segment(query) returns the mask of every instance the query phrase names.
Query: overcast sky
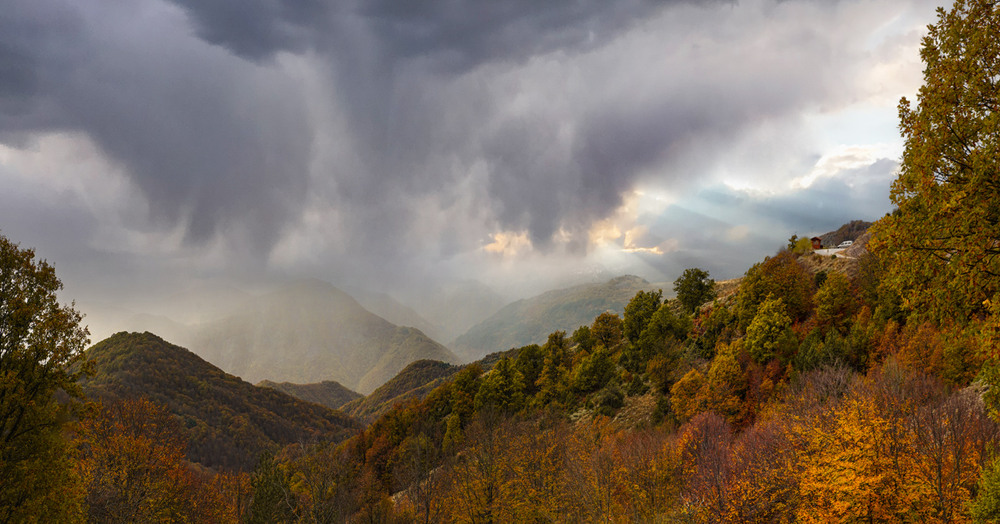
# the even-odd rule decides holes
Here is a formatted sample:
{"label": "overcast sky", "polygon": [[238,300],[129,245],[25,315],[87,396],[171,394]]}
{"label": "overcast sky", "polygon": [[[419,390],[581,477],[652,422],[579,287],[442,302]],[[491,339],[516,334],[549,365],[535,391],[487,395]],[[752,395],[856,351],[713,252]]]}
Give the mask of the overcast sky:
{"label": "overcast sky", "polygon": [[895,107],[901,96],[913,97],[922,80],[918,46],[938,2],[919,0],[756,0],[744,1],[562,0],[6,0],[0,19],[0,233],[54,263],[70,297],[81,301],[155,293],[194,281],[311,276],[350,288],[367,287],[403,294],[425,283],[475,278],[510,296],[529,295],[572,281],[632,272],[653,281],[672,281],[687,266],[708,269],[717,279],[732,278],[782,245],[789,236],[824,233],[852,219],[874,220],[891,210],[887,190],[901,152]]}

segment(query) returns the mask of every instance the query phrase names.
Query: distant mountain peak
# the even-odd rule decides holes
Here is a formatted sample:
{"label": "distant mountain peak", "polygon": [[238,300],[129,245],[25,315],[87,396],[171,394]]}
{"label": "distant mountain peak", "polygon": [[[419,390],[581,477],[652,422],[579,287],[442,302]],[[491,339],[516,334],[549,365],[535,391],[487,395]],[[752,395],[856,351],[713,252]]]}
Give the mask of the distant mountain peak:
{"label": "distant mountain peak", "polygon": [[401,327],[369,311],[350,295],[329,283],[315,279],[303,279],[289,284],[248,304],[238,312],[222,320],[198,326],[190,338],[190,348],[218,366],[253,381],[267,380],[303,384],[334,380],[355,391],[367,394],[392,377],[410,362],[421,359],[430,359],[454,362],[459,359],[449,350],[416,328]]}

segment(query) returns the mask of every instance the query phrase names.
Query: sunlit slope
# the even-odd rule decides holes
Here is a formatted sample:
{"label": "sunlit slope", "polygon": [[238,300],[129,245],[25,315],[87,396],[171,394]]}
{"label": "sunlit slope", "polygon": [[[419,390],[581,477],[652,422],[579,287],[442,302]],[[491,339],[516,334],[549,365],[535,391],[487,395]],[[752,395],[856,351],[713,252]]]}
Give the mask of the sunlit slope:
{"label": "sunlit slope", "polygon": [[364,422],[372,422],[397,404],[413,399],[423,399],[431,391],[458,371],[460,367],[438,361],[422,360],[410,364],[394,377],[367,396],[345,404],[341,409],[352,416]]}
{"label": "sunlit slope", "polygon": [[596,316],[606,311],[622,314],[626,304],[639,290],[651,290],[654,286],[642,278],[634,276],[622,276],[603,283],[580,285],[564,289],[550,291],[534,297],[517,301],[506,306],[456,339],[452,347],[460,357],[467,361],[476,360],[490,353],[534,343],[544,342],[549,333],[560,330],[570,333],[579,326],[591,324]]}

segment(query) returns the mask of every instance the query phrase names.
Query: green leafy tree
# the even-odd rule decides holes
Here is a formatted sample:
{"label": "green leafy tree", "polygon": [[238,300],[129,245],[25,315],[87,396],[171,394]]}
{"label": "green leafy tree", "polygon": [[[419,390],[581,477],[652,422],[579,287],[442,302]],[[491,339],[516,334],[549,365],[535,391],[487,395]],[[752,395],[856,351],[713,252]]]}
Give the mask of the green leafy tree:
{"label": "green leafy tree", "polygon": [[81,394],[76,382],[81,372],[69,369],[82,358],[82,352],[88,342],[87,330],[79,325],[82,316],[73,307],[59,304],[56,293],[63,287],[53,267],[43,260],[36,262],[33,250],[20,248],[5,237],[0,236],[0,480],[0,522],[39,521],[73,521],[81,515],[79,482],[71,474],[67,463],[69,450],[61,434],[68,415],[68,405],[57,403],[54,395],[59,389],[79,398]]}
{"label": "green leafy tree", "polygon": [[690,268],[684,270],[683,274],[674,281],[674,289],[680,302],[686,311],[693,313],[698,307],[707,302],[712,301],[715,297],[715,281],[709,278],[709,272],[698,268]]}
{"label": "green leafy tree", "polygon": [[[538,405],[543,406],[553,402],[565,402],[569,386],[569,371],[572,359],[564,331],[557,331],[549,335],[547,342],[542,347],[544,362],[541,374],[536,382],[539,390],[535,400]],[[587,332],[589,337],[589,327]],[[578,328],[577,333],[581,333]]]}
{"label": "green leafy tree", "polygon": [[632,371],[641,371],[646,369],[652,360],[658,358],[658,365],[661,371],[675,368],[683,351],[683,341],[691,329],[692,323],[690,316],[679,316],[674,314],[669,304],[664,303],[651,317],[639,338],[632,346],[624,365]]}
{"label": "green leafy tree", "polygon": [[949,12],[939,7],[937,23],[930,26],[919,53],[925,64],[924,83],[918,92],[916,108],[905,97],[899,102],[900,130],[906,142],[898,177],[892,184],[890,198],[899,210],[879,221],[871,249],[885,254],[887,284],[902,297],[904,310],[940,321],[948,318],[964,322],[987,310],[984,301],[1000,293],[1000,163],[1000,100],[1000,37],[1000,8],[995,0],[957,0]]}
{"label": "green leafy tree", "polygon": [[727,306],[716,301],[711,307],[701,311],[694,321],[691,331],[691,336],[696,355],[701,358],[710,359],[715,355],[717,342],[728,342],[731,337],[736,330],[736,319],[733,313]]}
{"label": "green leafy tree", "polygon": [[849,328],[848,321],[855,312],[857,305],[854,295],[847,277],[840,273],[834,272],[828,275],[818,290],[814,298],[816,306],[816,320],[820,325],[837,330],[844,335]]}
{"label": "green leafy tree", "polygon": [[615,366],[610,354],[606,348],[599,346],[593,353],[583,358],[576,368],[573,369],[572,382],[573,389],[581,393],[590,393],[603,387],[615,376]]}
{"label": "green leafy tree", "polygon": [[789,240],[787,249],[793,253],[800,255],[812,252],[812,241],[808,238],[798,238],[797,235],[793,235]]}
{"label": "green leafy tree", "polygon": [[971,512],[975,522],[1000,522],[1000,455],[983,467],[978,486],[978,496],[971,506]]}
{"label": "green leafy tree", "polygon": [[510,358],[503,358],[496,364],[492,370],[483,377],[479,390],[474,399],[476,411],[493,410],[503,413],[514,413],[521,409],[524,403],[524,388],[523,377],[516,369]]}
{"label": "green leafy tree", "polygon": [[625,338],[630,342],[635,343],[645,329],[653,315],[660,307],[662,296],[662,289],[655,292],[651,291],[639,291],[624,308],[623,330]]}
{"label": "green leafy tree", "polygon": [[762,303],[754,319],[747,328],[746,337],[746,347],[751,358],[756,362],[764,364],[777,357],[788,357],[796,342],[791,329],[792,320],[785,313],[785,307],[782,299],[770,296]]}
{"label": "green leafy tree", "polygon": [[592,349],[595,342],[589,326],[581,326],[573,332],[571,339],[578,346],[578,350],[590,351]]}
{"label": "green leafy tree", "polygon": [[294,506],[289,479],[275,458],[270,455],[265,455],[259,462],[252,476],[252,488],[253,494],[248,513],[247,522],[252,523],[276,523],[291,522],[295,521]]}
{"label": "green leafy tree", "polygon": [[537,382],[544,366],[544,353],[541,347],[536,344],[532,344],[521,348],[514,363],[514,368],[522,377],[526,395],[533,396],[538,392],[538,387]]}
{"label": "green leafy tree", "polygon": [[452,413],[456,415],[463,426],[469,422],[474,413],[475,405],[475,398],[480,388],[481,376],[483,373],[482,367],[477,363],[472,363],[455,374],[455,377],[451,384],[452,400]]}

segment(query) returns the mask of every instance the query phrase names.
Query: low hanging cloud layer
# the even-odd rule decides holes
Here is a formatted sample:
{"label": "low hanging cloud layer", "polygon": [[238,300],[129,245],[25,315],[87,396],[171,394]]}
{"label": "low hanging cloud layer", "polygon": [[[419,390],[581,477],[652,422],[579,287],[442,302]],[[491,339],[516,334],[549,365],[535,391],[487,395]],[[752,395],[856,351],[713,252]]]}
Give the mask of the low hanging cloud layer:
{"label": "low hanging cloud layer", "polygon": [[[11,0],[0,18],[0,231],[27,245],[35,246],[75,281],[107,282],[106,273],[148,279],[241,272],[301,275],[389,287],[446,276],[544,285],[549,277],[625,271],[671,280],[683,267],[705,266],[723,278],[736,275],[792,234],[821,233],[853,218],[873,219],[890,210],[887,194],[900,148],[893,107],[900,96],[912,96],[920,82],[919,37],[933,17],[933,2],[772,0],[727,1],[537,1],[175,0]],[[849,146],[871,154],[838,165],[831,155]]]}

